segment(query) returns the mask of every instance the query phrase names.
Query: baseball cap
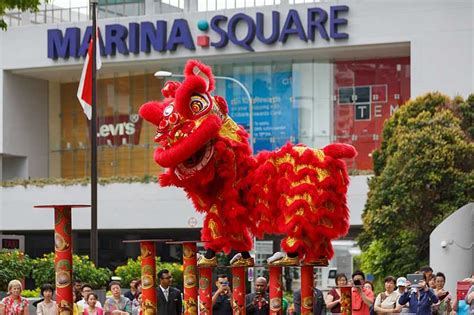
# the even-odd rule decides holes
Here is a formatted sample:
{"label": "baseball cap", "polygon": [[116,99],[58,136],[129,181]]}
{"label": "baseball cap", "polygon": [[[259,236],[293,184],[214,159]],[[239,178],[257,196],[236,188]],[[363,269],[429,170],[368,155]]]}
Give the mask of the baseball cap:
{"label": "baseball cap", "polygon": [[396,282],[396,285],[397,287],[402,286],[406,286],[406,281],[408,280],[404,277],[399,277]]}

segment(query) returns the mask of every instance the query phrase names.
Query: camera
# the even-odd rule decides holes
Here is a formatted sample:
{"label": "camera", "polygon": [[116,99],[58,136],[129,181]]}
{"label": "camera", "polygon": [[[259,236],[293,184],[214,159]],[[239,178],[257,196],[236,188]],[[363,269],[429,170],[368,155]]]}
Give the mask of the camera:
{"label": "camera", "polygon": [[358,286],[362,285],[361,280],[358,279],[353,281],[354,285]]}

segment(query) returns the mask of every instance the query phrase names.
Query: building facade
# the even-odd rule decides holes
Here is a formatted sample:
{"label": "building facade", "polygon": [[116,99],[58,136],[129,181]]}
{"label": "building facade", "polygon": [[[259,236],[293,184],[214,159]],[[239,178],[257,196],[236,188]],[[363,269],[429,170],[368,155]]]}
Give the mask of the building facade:
{"label": "building facade", "polygon": [[[251,101],[240,86],[228,80],[216,80],[216,93],[228,101],[231,116],[246,128],[253,120],[254,151],[276,148],[290,140],[318,148],[335,141],[354,144],[360,155],[347,166],[355,173],[372,170],[371,152],[381,145],[383,122],[409,98],[436,90],[452,96],[469,94],[474,87],[473,5],[471,1],[425,1],[409,3],[386,1],[305,1],[285,0],[257,1],[169,0],[99,1],[100,50],[103,65],[98,74],[97,112],[98,170],[100,178],[146,177],[162,172],[153,160],[155,130],[136,115],[140,105],[148,100],[161,98],[160,91],[165,79],[152,75],[160,69],[179,75],[187,59],[196,58],[212,66],[215,75],[237,79],[249,90]],[[90,175],[90,151],[88,122],[76,98],[78,82],[91,32],[88,7],[62,8],[46,6],[37,13],[9,13],[6,17],[11,27],[0,35],[0,178],[4,181],[20,178],[56,178],[76,180]],[[132,256],[139,251],[121,244],[121,238],[166,236],[171,233],[175,238],[198,237],[202,218],[196,214],[182,192],[174,189],[163,189],[154,184],[116,183],[99,187],[99,205],[100,253],[104,253],[114,246]],[[26,235],[25,246],[34,255],[51,249],[52,214],[32,209],[33,204],[64,202],[89,203],[87,186],[21,187],[1,187],[0,232]],[[361,215],[367,192],[367,176],[353,176],[349,194],[349,207],[351,211],[351,231],[349,238],[353,239],[361,225]],[[79,252],[87,252],[88,244],[89,212],[77,210],[73,220]]]}

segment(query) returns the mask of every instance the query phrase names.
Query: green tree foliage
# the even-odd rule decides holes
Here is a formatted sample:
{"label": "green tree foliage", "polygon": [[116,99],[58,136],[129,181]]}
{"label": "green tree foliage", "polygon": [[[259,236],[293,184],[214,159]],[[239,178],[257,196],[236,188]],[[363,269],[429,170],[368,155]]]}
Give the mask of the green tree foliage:
{"label": "green tree foliage", "polygon": [[379,279],[389,275],[399,276],[415,271],[422,265],[427,264],[429,256],[429,237],[434,228],[453,212],[474,199],[474,145],[472,141],[473,134],[474,94],[465,101],[458,97],[454,101],[439,93],[429,93],[406,103],[384,124],[382,147],[373,154],[375,176],[369,180],[369,195],[363,214],[363,231],[359,237],[359,243],[362,249],[361,262],[362,269],[373,274]]}
{"label": "green tree foliage", "polygon": [[29,257],[21,252],[17,251],[10,252],[8,251],[0,251],[0,291],[7,291],[8,282],[14,279],[18,279],[19,280],[29,275],[31,268],[31,261]]}
{"label": "green tree foliage", "polygon": [[[88,256],[83,256],[73,255],[73,279],[81,280],[81,282],[90,284],[95,289],[97,289],[105,287],[110,279],[112,272],[107,268],[96,268],[93,262],[90,261]],[[32,276],[35,282],[36,287],[40,287],[42,284],[47,283],[55,284],[54,253],[44,254],[43,258],[32,259]]]}
{"label": "green tree foliage", "polygon": [[[138,256],[137,259],[133,259],[129,258],[126,265],[119,266],[115,270],[115,275],[120,277],[124,286],[129,284],[132,279],[140,279],[141,275],[141,256]],[[158,273],[160,270],[165,269],[169,270],[173,278],[172,285],[181,288],[183,287],[183,268],[182,264],[174,263],[161,262],[160,257],[156,257],[156,272]],[[158,284],[158,278],[157,281]]]}
{"label": "green tree foliage", "polygon": [[41,3],[41,1],[39,0],[0,0],[0,29],[5,30],[7,29],[7,25],[5,21],[2,17],[5,13],[5,12],[9,10],[18,11],[26,11],[28,10],[33,11],[37,11],[38,7]]}

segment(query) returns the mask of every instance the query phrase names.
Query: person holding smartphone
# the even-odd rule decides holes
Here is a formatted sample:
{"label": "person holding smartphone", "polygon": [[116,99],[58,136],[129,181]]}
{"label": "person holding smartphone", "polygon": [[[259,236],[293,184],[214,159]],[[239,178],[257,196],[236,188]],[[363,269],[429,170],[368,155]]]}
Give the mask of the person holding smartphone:
{"label": "person holding smartphone", "polygon": [[[432,315],[431,308],[432,305],[438,303],[439,299],[438,298],[432,289],[428,287],[425,275],[424,279],[419,281],[417,285],[412,287],[411,282],[407,280],[406,284],[407,288],[406,292],[400,296],[399,300],[399,304],[403,306],[404,305],[409,302],[409,312],[414,314],[421,315]],[[409,278],[409,276],[406,277]]]}
{"label": "person holding smartphone", "polygon": [[451,314],[451,300],[452,298],[450,293],[444,289],[444,287],[446,280],[444,273],[438,272],[435,277],[435,281],[436,287],[434,291],[437,296],[439,300],[438,304],[433,306],[432,311],[433,314]]}
{"label": "person holding smartphone", "polygon": [[374,302],[374,293],[369,289],[364,286],[365,278],[365,274],[360,270],[353,273],[352,278],[353,282],[352,295],[352,315],[370,315],[370,307]]}
{"label": "person holding smartphone", "polygon": [[269,297],[267,291],[267,282],[266,278],[262,277],[257,277],[255,284],[255,293],[251,293],[246,295],[246,315],[269,315]]}
{"label": "person holding smartphone", "polygon": [[215,283],[217,288],[213,295],[212,299],[212,303],[213,309],[212,314],[217,315],[230,315],[233,313],[231,305],[231,299],[232,295],[229,280],[226,274],[219,274]]}

